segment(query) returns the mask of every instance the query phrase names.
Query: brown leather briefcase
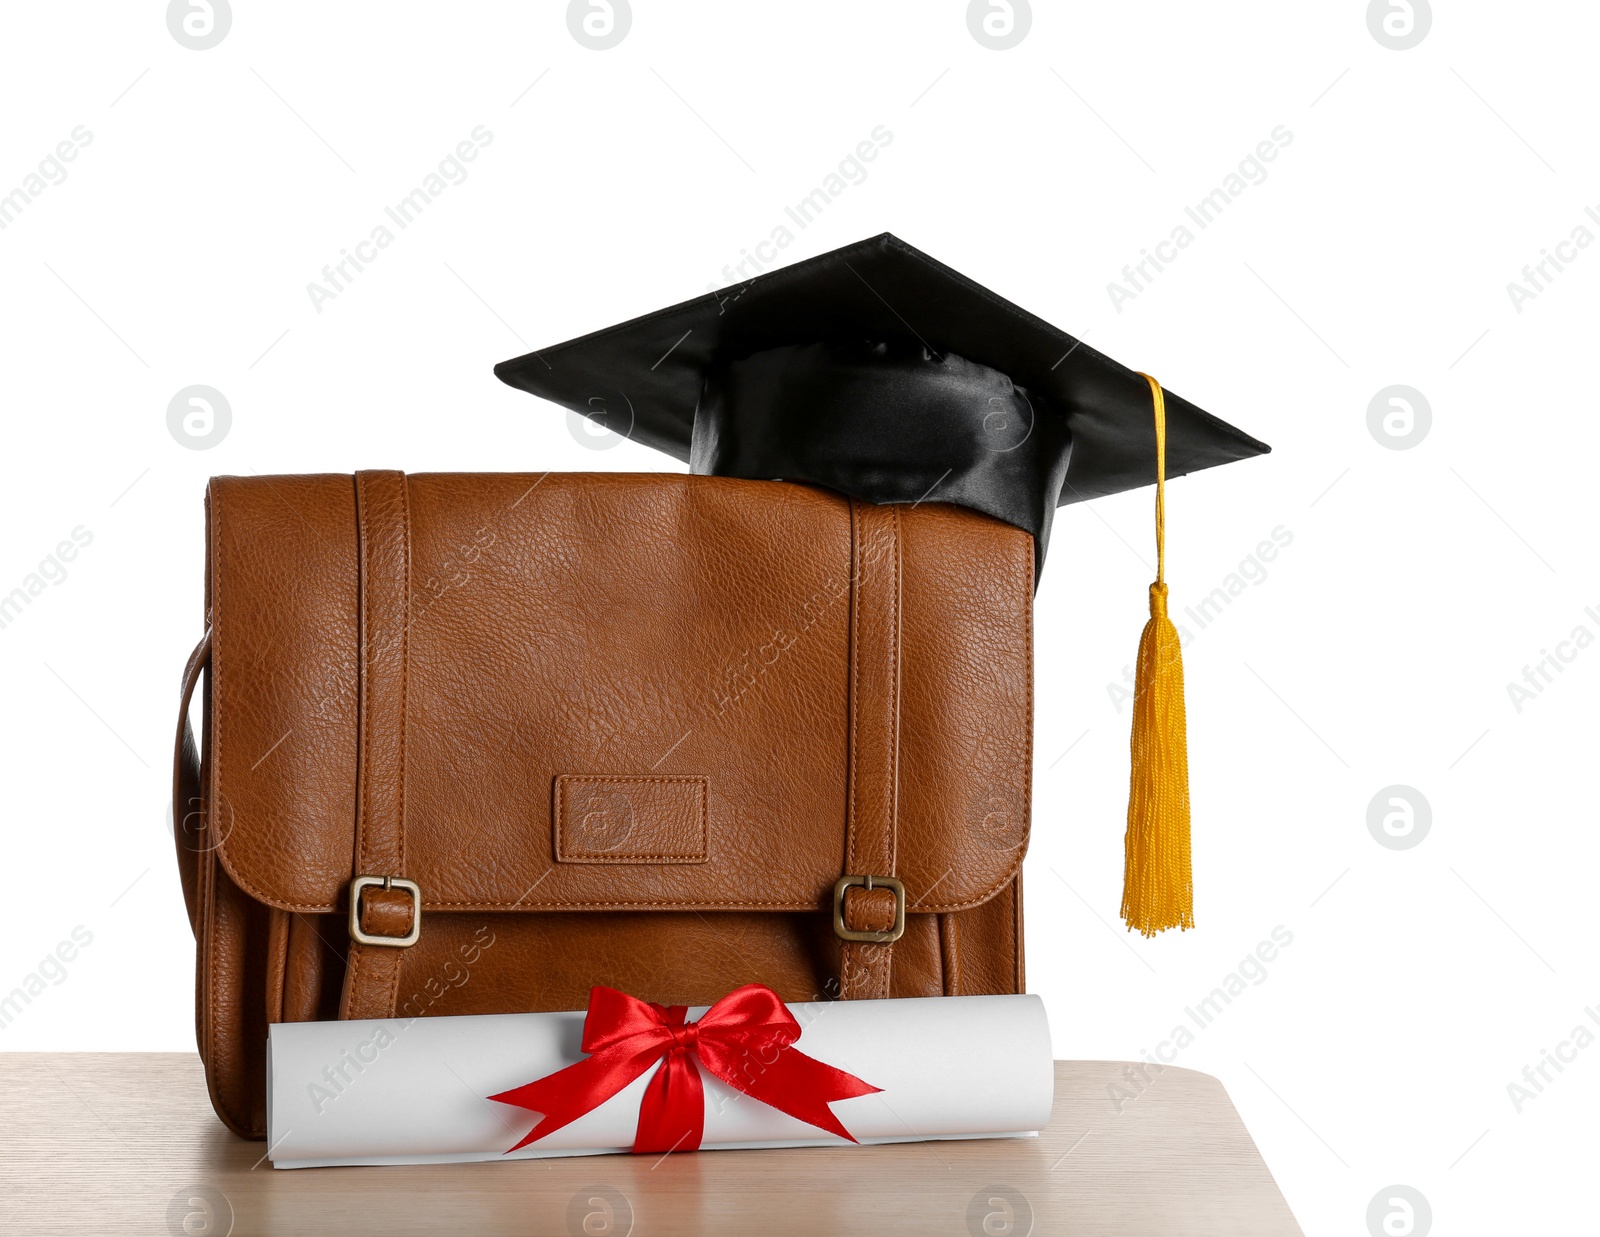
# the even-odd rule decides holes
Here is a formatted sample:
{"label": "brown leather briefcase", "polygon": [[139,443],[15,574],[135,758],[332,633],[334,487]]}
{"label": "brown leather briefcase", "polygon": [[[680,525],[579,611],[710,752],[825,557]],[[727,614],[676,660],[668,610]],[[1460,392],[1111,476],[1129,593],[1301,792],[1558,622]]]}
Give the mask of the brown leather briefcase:
{"label": "brown leather briefcase", "polygon": [[[197,944],[197,1038],[216,1112],[238,1134],[264,1136],[266,1027],[273,1021],[582,1009],[596,983],[665,1003],[707,1004],[744,982],[765,982],[790,1001],[1023,991],[1021,868],[1027,834],[1031,769],[1033,540],[1026,532],[955,506],[876,506],[800,485],[699,476],[630,474],[438,475],[366,474],[213,479],[208,492],[207,634],[186,668],[174,787],[179,867]],[[189,735],[188,702],[205,669],[202,745]]]}

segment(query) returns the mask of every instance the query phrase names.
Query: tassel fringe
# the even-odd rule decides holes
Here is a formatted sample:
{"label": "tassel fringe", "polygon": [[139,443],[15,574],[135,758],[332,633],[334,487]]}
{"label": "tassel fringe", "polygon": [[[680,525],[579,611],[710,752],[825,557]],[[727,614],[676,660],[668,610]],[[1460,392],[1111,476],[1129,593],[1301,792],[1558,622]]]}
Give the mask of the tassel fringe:
{"label": "tassel fringe", "polygon": [[1149,938],[1167,928],[1187,929],[1194,927],[1185,702],[1179,634],[1167,615],[1167,586],[1160,582],[1150,587],[1150,618],[1141,636],[1137,661],[1131,744],[1131,774],[1125,853],[1125,880],[1121,914],[1128,927]]}
{"label": "tassel fringe", "polygon": [[1137,660],[1131,743],[1130,791],[1125,846],[1125,878],[1121,914],[1128,927],[1149,938],[1168,928],[1194,928],[1191,859],[1190,810],[1183,672],[1180,639],[1167,611],[1168,590],[1164,577],[1165,519],[1164,487],[1166,434],[1164,396],[1159,382],[1143,374],[1151,390],[1156,448],[1156,501],[1157,579],[1150,587],[1150,618],[1142,633]]}

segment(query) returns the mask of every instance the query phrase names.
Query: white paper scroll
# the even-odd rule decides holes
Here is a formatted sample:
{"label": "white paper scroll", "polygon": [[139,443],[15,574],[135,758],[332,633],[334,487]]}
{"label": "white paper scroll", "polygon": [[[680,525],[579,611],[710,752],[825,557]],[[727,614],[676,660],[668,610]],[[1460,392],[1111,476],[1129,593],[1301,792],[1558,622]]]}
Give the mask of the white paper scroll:
{"label": "white paper scroll", "polygon": [[[267,1086],[269,1154],[277,1168],[453,1162],[628,1152],[632,1147],[641,1097],[654,1068],[586,1115],[509,1157],[503,1154],[537,1123],[534,1113],[487,1099],[581,1060],[582,1011],[386,1020],[279,1023],[270,1027]],[[1052,1048],[1043,1002],[1034,995],[829,1002],[788,1006],[804,1030],[796,1048],[882,1089],[881,1093],[838,1101],[833,1111],[862,1144],[956,1138],[1030,1136],[1048,1124],[1053,1100]],[[742,1094],[702,1070],[706,1104],[703,1149],[850,1144]],[[701,1006],[689,1012],[691,1022],[706,1012]]]}

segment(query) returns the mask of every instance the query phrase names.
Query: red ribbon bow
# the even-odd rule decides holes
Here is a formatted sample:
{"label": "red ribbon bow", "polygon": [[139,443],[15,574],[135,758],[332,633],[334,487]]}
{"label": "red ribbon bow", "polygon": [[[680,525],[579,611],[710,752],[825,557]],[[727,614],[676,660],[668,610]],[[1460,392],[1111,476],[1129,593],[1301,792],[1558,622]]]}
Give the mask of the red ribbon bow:
{"label": "red ribbon bow", "polygon": [[686,1023],[687,1007],[645,1002],[608,987],[592,988],[581,1046],[588,1058],[530,1083],[489,1098],[540,1113],[542,1119],[509,1151],[517,1150],[569,1124],[623,1089],[658,1062],[662,1063],[643,1095],[633,1150],[636,1154],[698,1149],[703,1138],[705,1108],[700,1067],[737,1090],[802,1121],[856,1142],[828,1107],[833,1101],[874,1093],[880,1089],[792,1048],[802,1029],[775,992],[762,984],[744,985],[716,1002],[697,1023]]}

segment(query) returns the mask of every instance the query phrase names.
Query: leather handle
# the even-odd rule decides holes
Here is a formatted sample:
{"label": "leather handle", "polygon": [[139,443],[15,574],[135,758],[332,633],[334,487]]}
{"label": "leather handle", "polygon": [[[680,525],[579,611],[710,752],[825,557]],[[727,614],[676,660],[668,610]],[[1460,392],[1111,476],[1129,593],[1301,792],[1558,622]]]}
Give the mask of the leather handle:
{"label": "leather handle", "polygon": [[209,669],[211,654],[211,631],[209,627],[186,661],[183,673],[174,751],[172,802],[173,831],[181,884],[192,929],[198,937],[200,908],[198,892],[200,855],[208,848],[206,835],[207,817],[203,795],[201,753],[188,716],[194,691],[202,672]]}

